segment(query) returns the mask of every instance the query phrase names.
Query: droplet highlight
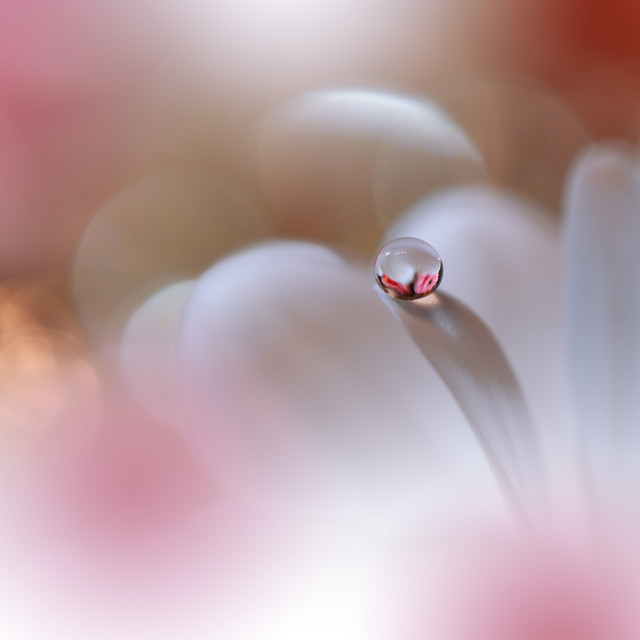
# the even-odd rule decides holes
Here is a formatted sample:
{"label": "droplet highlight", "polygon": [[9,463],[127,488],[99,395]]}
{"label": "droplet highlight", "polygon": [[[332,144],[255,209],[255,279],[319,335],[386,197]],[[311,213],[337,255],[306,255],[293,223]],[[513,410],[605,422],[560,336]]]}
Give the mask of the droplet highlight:
{"label": "droplet highlight", "polygon": [[432,293],[440,284],[443,271],[442,260],[436,249],[429,244],[417,238],[406,237],[393,240],[382,247],[377,256],[375,263],[375,273],[376,281],[383,291],[393,298],[405,300],[414,300],[422,298]]}

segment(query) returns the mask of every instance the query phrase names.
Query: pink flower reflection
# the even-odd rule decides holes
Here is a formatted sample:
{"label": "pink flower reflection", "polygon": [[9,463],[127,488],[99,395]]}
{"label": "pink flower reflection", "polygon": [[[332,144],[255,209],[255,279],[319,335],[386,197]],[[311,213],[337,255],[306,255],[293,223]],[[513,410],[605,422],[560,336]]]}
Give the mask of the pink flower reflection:
{"label": "pink flower reflection", "polygon": [[396,292],[403,297],[409,297],[412,293],[410,285],[405,285],[390,278],[384,273],[380,278],[383,284],[390,289]]}
{"label": "pink flower reflection", "polygon": [[434,288],[437,283],[439,279],[439,274],[417,273],[415,279],[413,286],[415,293],[418,294],[423,295],[430,291]]}

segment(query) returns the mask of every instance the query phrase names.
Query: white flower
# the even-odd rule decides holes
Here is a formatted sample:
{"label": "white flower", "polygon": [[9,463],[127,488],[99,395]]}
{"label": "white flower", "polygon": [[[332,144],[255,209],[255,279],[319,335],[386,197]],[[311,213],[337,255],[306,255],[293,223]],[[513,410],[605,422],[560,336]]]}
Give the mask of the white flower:
{"label": "white flower", "polygon": [[[565,541],[582,545],[598,535],[634,557],[635,550],[616,529],[633,523],[627,511],[633,498],[636,355],[638,305],[634,295],[636,207],[640,206],[640,173],[629,150],[606,146],[589,150],[578,162],[568,188],[565,237],[549,215],[524,200],[485,186],[457,187],[422,200],[395,222],[386,237],[414,236],[437,246],[445,263],[439,320],[424,314],[410,323],[398,312],[417,345],[380,300],[369,260],[308,242],[276,241],[250,246],[220,261],[200,277],[159,290],[132,314],[116,350],[108,338],[102,345],[107,372],[119,366],[140,406],[121,396],[118,378],[106,398],[106,415],[137,435],[160,428],[168,462],[153,453],[148,459],[153,496],[166,489],[180,501],[196,486],[175,462],[181,432],[209,479],[207,514],[180,516],[175,527],[143,518],[144,541],[162,550],[190,544],[197,564],[203,539],[222,522],[202,570],[216,578],[207,622],[218,635],[234,638],[316,638],[407,640],[426,636],[451,640],[549,640],[550,633],[577,640],[600,640],[605,629],[621,640],[627,601],[637,593],[618,572],[620,556],[605,545],[607,562],[595,578],[589,553],[566,554]],[[514,419],[515,385],[500,386],[495,363],[506,364],[490,339],[473,340],[460,359],[443,349],[427,362],[418,349],[432,336],[420,330],[431,323],[454,333],[476,319],[471,309],[494,334],[519,382],[541,445],[540,465],[524,420]],[[101,478],[99,462],[111,460],[100,447],[77,476],[82,500],[70,504],[80,523],[129,535],[128,501],[115,500],[115,521],[89,481]],[[511,513],[501,493],[511,482],[542,545],[507,527]],[[98,254],[87,249],[76,267],[76,285],[101,273]],[[475,436],[507,473],[497,481]],[[396,142],[394,124],[386,122],[384,156]],[[111,319],[96,313],[102,336],[113,337]],[[134,301],[142,269],[124,282]],[[381,121],[360,122],[365,139]],[[464,375],[439,377],[443,364]],[[611,581],[616,606],[602,596]],[[187,232],[190,246],[199,247],[197,230]],[[462,625],[452,609],[470,611]],[[89,311],[97,290],[83,298]],[[510,461],[509,436],[518,452]],[[576,620],[585,606],[592,617]],[[125,439],[114,433],[120,454]],[[456,535],[443,545],[442,532]],[[155,265],[164,262],[150,250]],[[558,597],[547,597],[552,584]]]}
{"label": "white flower", "polygon": [[[320,508],[395,534],[419,523],[439,527],[455,514],[481,529],[474,516],[494,517],[498,512],[497,492],[449,392],[378,299],[369,264],[316,245],[280,241],[248,249],[217,264],[194,284],[177,333],[179,387],[185,403],[187,436],[204,467],[215,475],[225,468],[223,457],[245,460],[254,472],[247,483],[252,497]],[[632,151],[607,145],[588,150],[576,164],[567,192],[564,233],[548,216],[516,198],[484,187],[459,188],[430,198],[417,205],[388,232],[388,237],[416,236],[438,247],[445,263],[445,276],[441,290],[465,302],[493,331],[520,381],[542,444],[544,476],[539,479],[551,502],[542,519],[543,534],[583,542],[604,530],[632,524],[634,483],[639,350],[636,241],[640,236],[640,171]],[[613,632],[609,604],[600,596],[604,577],[574,582],[584,563],[556,550],[530,566],[518,546],[504,578],[522,598],[516,608],[522,616],[503,625],[525,625],[528,639],[547,638],[561,624],[578,638],[598,638],[600,623]],[[532,585],[569,579],[567,608],[557,621],[546,599],[531,596]],[[594,622],[586,629],[577,612],[588,598]],[[584,516],[582,501],[586,493],[596,525]],[[486,587],[499,600],[504,584],[499,581]],[[548,557],[557,558],[550,573],[540,568]],[[611,572],[618,570],[617,554],[611,554]],[[502,575],[502,561],[494,555],[497,575]],[[475,574],[472,561],[467,568],[472,581]],[[474,640],[487,637],[479,629]],[[472,391],[457,387],[456,395]],[[556,569],[566,561],[569,571]]]}

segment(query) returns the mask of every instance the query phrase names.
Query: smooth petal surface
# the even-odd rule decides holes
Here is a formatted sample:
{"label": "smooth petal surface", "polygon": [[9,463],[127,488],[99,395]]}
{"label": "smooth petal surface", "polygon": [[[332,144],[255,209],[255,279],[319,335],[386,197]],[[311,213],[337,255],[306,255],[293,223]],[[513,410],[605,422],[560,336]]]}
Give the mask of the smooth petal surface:
{"label": "smooth petal surface", "polygon": [[568,241],[567,268],[568,337],[572,388],[578,427],[586,445],[590,463],[597,476],[598,490],[616,489],[607,493],[607,503],[616,498],[630,498],[629,491],[636,497],[640,487],[636,459],[640,421],[640,398],[638,394],[640,375],[640,296],[637,291],[640,274],[640,171],[635,153],[625,148],[605,145],[588,150],[576,165],[568,191],[566,232]]}
{"label": "smooth petal surface", "polygon": [[424,201],[389,231],[386,237],[415,236],[435,246],[442,256],[444,273],[441,291],[452,294],[478,314],[496,336],[521,383],[525,399],[540,430],[550,470],[558,482],[565,482],[568,451],[566,445],[568,418],[566,385],[562,367],[563,348],[561,290],[561,241],[557,229],[533,207],[507,194],[484,188],[469,188],[446,192]]}
{"label": "smooth petal surface", "polygon": [[500,499],[492,477],[457,407],[438,378],[377,298],[370,268],[349,262],[325,248],[303,243],[279,243],[257,247],[217,264],[199,280],[185,312],[180,352],[192,447],[214,476],[221,468],[220,449],[249,460],[255,472],[255,486],[284,498],[305,496],[305,503],[344,509],[355,519],[366,513],[367,521],[383,527],[403,519],[427,516],[431,507],[443,506],[451,513],[460,499],[472,515],[486,497],[495,507]]}
{"label": "smooth petal surface", "polygon": [[439,374],[452,393],[466,417],[501,487],[506,502],[515,521],[526,528],[548,519],[545,502],[546,487],[542,472],[538,438],[520,388],[511,368],[495,338],[480,318],[467,307],[451,296],[441,293],[416,301],[397,299],[381,293],[380,297],[407,331],[416,345]]}

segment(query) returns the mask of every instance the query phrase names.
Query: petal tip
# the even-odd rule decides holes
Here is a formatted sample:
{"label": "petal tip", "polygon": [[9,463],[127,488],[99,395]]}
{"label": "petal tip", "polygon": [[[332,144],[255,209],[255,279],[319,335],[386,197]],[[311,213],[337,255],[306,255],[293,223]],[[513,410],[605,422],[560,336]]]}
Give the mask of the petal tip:
{"label": "petal tip", "polygon": [[640,156],[637,149],[621,141],[610,141],[589,146],[584,152],[579,155],[573,166],[571,184],[586,178],[590,182],[605,187],[623,178],[631,176],[637,176]]}

